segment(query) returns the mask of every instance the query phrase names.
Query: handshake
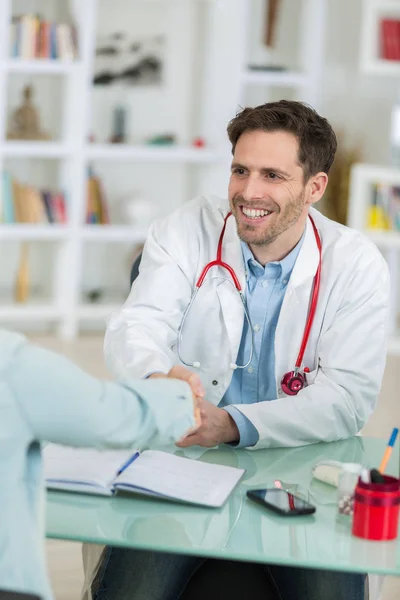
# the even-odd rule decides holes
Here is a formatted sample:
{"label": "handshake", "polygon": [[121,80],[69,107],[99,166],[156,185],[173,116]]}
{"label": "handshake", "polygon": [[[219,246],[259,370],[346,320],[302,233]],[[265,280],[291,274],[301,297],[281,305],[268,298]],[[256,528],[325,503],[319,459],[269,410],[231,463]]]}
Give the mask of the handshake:
{"label": "handshake", "polygon": [[205,391],[199,376],[181,365],[176,365],[170,370],[168,374],[154,373],[149,378],[170,378],[179,379],[187,382],[190,386],[193,394],[194,410],[196,426],[189,430],[182,439],[177,442],[177,446],[182,447],[187,447],[195,445],[199,445],[205,447],[213,447],[222,443],[237,442],[241,439],[235,422],[229,414],[224,410],[215,406],[205,399]]}

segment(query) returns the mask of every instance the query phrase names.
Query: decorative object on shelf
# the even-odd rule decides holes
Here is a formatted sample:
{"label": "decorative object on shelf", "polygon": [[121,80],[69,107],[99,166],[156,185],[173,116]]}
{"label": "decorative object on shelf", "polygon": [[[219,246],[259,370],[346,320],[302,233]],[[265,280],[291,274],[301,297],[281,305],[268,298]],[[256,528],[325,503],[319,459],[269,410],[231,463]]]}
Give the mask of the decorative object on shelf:
{"label": "decorative object on shelf", "polygon": [[20,140],[45,140],[49,139],[49,135],[45,132],[41,130],[39,114],[32,101],[33,91],[33,87],[30,85],[26,85],[23,90],[23,100],[21,106],[15,110],[12,116],[11,128],[7,134],[7,139]]}
{"label": "decorative object on shelf", "polygon": [[157,216],[159,211],[157,206],[152,202],[143,197],[138,194],[133,193],[128,196],[123,198],[119,203],[120,214],[123,222],[133,226],[146,229]]}
{"label": "decorative object on shelf", "polygon": [[16,280],[15,285],[15,302],[22,303],[26,302],[29,296],[30,289],[29,274],[28,244],[25,241],[21,246],[19,265],[17,272]]}
{"label": "decorative object on shelf", "polygon": [[146,141],[146,144],[151,145],[161,145],[163,146],[168,145],[172,145],[176,143],[176,136],[172,134],[159,134],[153,136]]}
{"label": "decorative object on shelf", "polygon": [[350,173],[352,165],[361,160],[361,153],[359,149],[355,148],[348,150],[344,148],[342,136],[338,135],[339,141],[337,153],[329,174],[329,182],[323,198],[323,212],[330,218],[342,224],[347,224],[347,219],[349,196]]}
{"label": "decorative object on shelf", "polygon": [[100,178],[95,175],[93,170],[90,168],[88,172],[87,189],[87,201],[86,224],[94,224],[101,225],[110,223],[107,205]]}
{"label": "decorative object on shelf", "polygon": [[192,145],[196,148],[204,148],[205,146],[205,142],[204,138],[200,137],[195,137],[192,143]]}
{"label": "decorative object on shelf", "polygon": [[77,58],[77,37],[75,28],[71,25],[64,23],[55,23],[44,20],[37,15],[28,14],[20,16],[14,16],[11,25],[11,56],[15,58],[32,59],[50,59],[73,60]]}
{"label": "decorative object on shelf", "polygon": [[389,230],[400,231],[400,187],[379,182],[371,186],[371,199],[367,214],[367,221],[366,225],[368,229]]}
{"label": "decorative object on shelf", "polygon": [[382,18],[379,25],[380,29],[379,32],[379,58],[392,61],[400,61],[400,20],[392,18]]}
{"label": "decorative object on shelf", "polygon": [[267,0],[268,4],[268,9],[266,12],[267,19],[265,29],[265,43],[267,47],[273,47],[275,39],[276,31],[277,20],[278,20],[279,7],[281,0]]}
{"label": "decorative object on shelf", "polygon": [[280,65],[248,65],[248,69],[251,71],[262,72],[283,72],[289,70],[285,67]]}
{"label": "decorative object on shelf", "polygon": [[114,109],[113,116],[113,132],[110,138],[110,143],[126,143],[126,115],[127,111],[125,107],[119,106]]}
{"label": "decorative object on shelf", "polygon": [[127,32],[119,32],[101,38],[97,41],[95,68],[94,85],[110,85],[116,82],[124,82],[130,85],[158,85],[162,82],[163,60],[165,41],[164,37],[160,35],[138,39],[133,37]]}
{"label": "decorative object on shelf", "polygon": [[90,303],[96,303],[100,302],[103,296],[104,291],[100,288],[96,288],[91,290],[87,292],[87,298]]}

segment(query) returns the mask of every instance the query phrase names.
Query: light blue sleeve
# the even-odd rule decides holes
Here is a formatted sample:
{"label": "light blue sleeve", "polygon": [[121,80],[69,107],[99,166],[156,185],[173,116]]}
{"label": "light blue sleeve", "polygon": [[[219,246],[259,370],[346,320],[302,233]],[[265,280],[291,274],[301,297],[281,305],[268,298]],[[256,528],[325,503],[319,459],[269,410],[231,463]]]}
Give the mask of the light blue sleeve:
{"label": "light blue sleeve", "polygon": [[238,443],[234,445],[237,448],[251,447],[256,445],[259,440],[259,435],[257,430],[251,421],[239,411],[236,407],[232,406],[228,406],[223,408],[232,418],[234,420],[239,431],[240,439]]}
{"label": "light blue sleeve", "polygon": [[3,379],[29,428],[33,439],[75,446],[114,447],[141,447],[149,443],[162,444],[178,440],[195,424],[192,393],[190,387],[186,382],[169,379],[133,380],[116,383],[94,378],[60,355],[27,343],[22,343],[13,354]]}

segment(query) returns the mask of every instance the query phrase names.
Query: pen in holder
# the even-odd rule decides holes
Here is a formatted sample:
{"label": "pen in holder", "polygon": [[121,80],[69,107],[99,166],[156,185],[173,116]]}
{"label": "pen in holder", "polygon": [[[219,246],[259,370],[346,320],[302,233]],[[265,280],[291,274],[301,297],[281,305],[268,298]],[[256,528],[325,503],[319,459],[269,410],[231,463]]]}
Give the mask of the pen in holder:
{"label": "pen in holder", "polygon": [[354,512],[352,530],[353,535],[363,538],[373,540],[391,540],[397,538],[399,516],[400,496],[400,480],[389,476],[383,475],[384,483],[366,483],[359,479],[355,492],[354,503]]}
{"label": "pen in holder", "polygon": [[394,428],[391,435],[379,468],[370,470],[370,481],[366,482],[359,479],[355,492],[354,501],[354,511],[352,531],[354,536],[372,540],[391,540],[397,538],[399,517],[400,497],[400,480],[383,474],[393,450],[398,433],[398,428]]}

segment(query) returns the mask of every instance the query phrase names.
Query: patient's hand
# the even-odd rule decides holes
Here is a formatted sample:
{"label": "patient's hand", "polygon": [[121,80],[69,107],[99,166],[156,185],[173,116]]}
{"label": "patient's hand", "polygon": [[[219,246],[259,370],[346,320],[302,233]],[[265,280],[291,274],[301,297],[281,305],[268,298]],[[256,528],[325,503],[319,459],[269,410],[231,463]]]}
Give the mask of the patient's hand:
{"label": "patient's hand", "polygon": [[193,396],[196,426],[194,427],[186,433],[185,437],[194,433],[197,431],[201,424],[200,406],[199,404],[201,400],[205,395],[205,391],[200,378],[197,374],[193,372],[181,365],[177,365],[172,367],[168,374],[156,373],[149,376],[149,378],[173,378],[185,381],[190,385]]}

